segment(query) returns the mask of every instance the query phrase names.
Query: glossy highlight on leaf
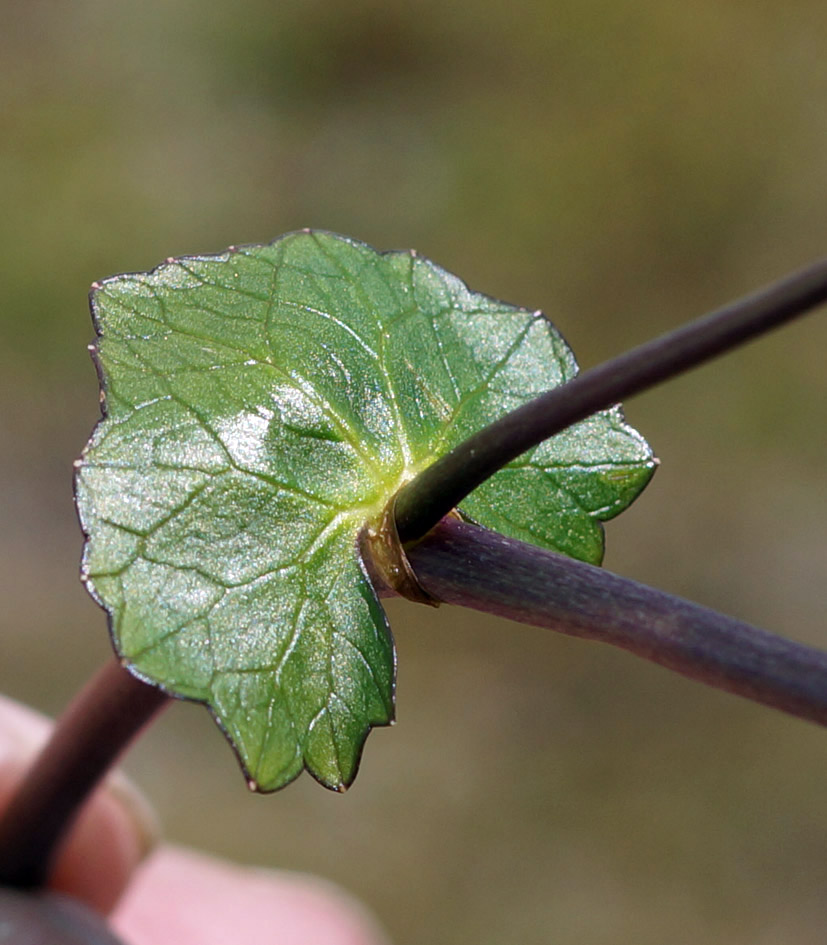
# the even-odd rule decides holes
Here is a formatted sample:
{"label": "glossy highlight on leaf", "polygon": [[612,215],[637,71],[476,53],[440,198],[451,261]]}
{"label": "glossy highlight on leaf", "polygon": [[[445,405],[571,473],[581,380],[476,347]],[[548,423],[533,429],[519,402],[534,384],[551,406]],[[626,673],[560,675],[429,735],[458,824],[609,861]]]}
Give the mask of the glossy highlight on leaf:
{"label": "glossy highlight on leaf", "polygon": [[[398,488],[451,447],[520,403],[571,378],[578,370],[569,348],[544,316],[470,291],[460,280],[412,252],[381,253],[351,238],[304,230],[267,244],[234,248],[220,255],[171,259],[151,272],[117,276],[93,288],[92,300],[105,413],[83,455],[76,478],[78,508],[86,537],[82,575],[92,595],[107,609],[116,650],[136,674],[175,695],[205,702],[232,743],[253,786],[266,792],[283,786],[305,768],[327,787],[341,790],[353,781],[367,731],[394,717],[395,654],[389,627],[357,552],[357,536],[366,523],[375,523]],[[466,499],[460,510],[466,517],[508,535],[597,564],[604,548],[601,523],[626,507],[646,484],[656,464],[649,448],[615,408],[592,417],[517,459]]]}

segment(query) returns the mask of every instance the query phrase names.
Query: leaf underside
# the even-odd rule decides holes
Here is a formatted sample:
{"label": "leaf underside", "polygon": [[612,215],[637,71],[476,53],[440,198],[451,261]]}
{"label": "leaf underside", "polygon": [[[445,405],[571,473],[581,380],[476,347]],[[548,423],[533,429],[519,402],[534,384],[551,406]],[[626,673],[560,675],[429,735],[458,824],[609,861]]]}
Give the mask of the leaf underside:
{"label": "leaf underside", "polygon": [[[388,625],[357,553],[356,536],[366,522],[375,521],[399,486],[460,441],[526,400],[573,377],[577,369],[569,348],[544,316],[470,291],[460,280],[412,252],[379,253],[367,245],[328,233],[305,231],[219,255],[169,260],[151,272],[117,276],[92,289],[105,411],[78,465],[77,500],[86,540],[82,574],[89,590],[108,612],[116,650],[136,674],[176,695],[206,703],[228,736],[253,787],[275,791],[306,768],[324,785],[341,790],[353,780],[369,728],[390,722],[394,711],[395,653]],[[602,522],[628,506],[650,478],[655,462],[649,447],[615,408],[596,415],[525,454],[469,496],[460,509],[469,519],[513,537],[599,564],[603,547]]]}

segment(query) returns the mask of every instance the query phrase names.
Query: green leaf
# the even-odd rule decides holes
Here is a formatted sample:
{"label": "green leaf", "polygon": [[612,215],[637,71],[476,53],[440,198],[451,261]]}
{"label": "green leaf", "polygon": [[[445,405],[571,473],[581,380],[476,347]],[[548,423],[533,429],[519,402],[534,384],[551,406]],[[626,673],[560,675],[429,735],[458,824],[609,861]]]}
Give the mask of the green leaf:
{"label": "green leaf", "polygon": [[[323,784],[341,790],[353,780],[368,729],[392,720],[395,661],[392,637],[357,552],[357,535],[366,522],[376,523],[397,488],[449,448],[502,414],[577,373],[572,354],[545,316],[471,292],[460,280],[411,252],[384,253],[332,234],[305,231],[215,256],[172,259],[148,273],[117,276],[94,288],[92,299],[106,411],[79,463],[76,494],[86,541],[82,571],[88,588],[108,612],[116,650],[137,674],[174,694],[206,703],[234,746],[251,783],[260,790],[275,790],[306,768]],[[484,526],[588,561],[599,562],[603,543],[601,523],[628,505],[650,477],[655,463],[648,446],[615,409],[599,414],[522,456],[467,499],[460,511]]]}

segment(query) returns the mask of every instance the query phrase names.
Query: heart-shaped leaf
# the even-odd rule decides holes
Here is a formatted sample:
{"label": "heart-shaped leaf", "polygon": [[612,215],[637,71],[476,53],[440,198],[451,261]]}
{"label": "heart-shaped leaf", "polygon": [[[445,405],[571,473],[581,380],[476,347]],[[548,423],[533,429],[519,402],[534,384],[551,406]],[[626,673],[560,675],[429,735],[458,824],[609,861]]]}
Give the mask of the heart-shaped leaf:
{"label": "heart-shaped leaf", "polygon": [[[366,245],[327,233],[306,231],[214,256],[171,259],[151,272],[118,276],[93,288],[92,303],[106,411],[79,463],[76,495],[86,540],[82,574],[92,595],[107,609],[117,652],[138,675],[177,695],[205,702],[230,739],[253,786],[274,791],[306,768],[323,784],[340,790],[352,781],[369,727],[389,723],[393,714],[395,658],[391,634],[357,551],[357,535],[366,523],[376,524],[398,488],[449,448],[514,407],[576,374],[572,353],[544,316],[470,291],[460,280],[411,252],[379,253]],[[461,512],[485,527],[597,563],[604,545],[600,521],[621,512],[648,481],[655,465],[650,449],[616,409],[602,412],[536,448],[500,472],[463,503]]]}

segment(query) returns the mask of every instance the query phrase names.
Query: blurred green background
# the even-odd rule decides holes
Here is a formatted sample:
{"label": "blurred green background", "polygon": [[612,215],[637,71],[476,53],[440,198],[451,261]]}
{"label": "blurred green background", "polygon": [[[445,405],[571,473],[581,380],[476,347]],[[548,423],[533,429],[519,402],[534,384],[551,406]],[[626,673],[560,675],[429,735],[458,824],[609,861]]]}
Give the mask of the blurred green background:
{"label": "blurred green background", "polygon": [[[827,252],[827,9],[822,2],[569,0],[355,2],[177,0],[3,3],[0,36],[0,593],[0,685],[12,695],[55,713],[109,652],[104,620],[76,580],[81,541],[72,506],[71,467],[97,417],[97,383],[84,346],[92,339],[85,294],[94,278],[153,266],[167,255],[216,251],[308,225],[343,232],[384,248],[414,247],[483,291],[550,313],[585,367]],[[305,777],[275,797],[249,796],[228,748],[199,706],[175,705],[130,755],[128,767],[160,810],[169,837],[242,860],[318,872],[349,887],[376,911],[398,945],[426,943],[610,945],[823,943],[827,935],[827,735],[814,727],[686,681],[621,653],[474,614],[400,604],[389,607],[399,650],[399,724],[371,735],[357,783],[345,797],[331,795]],[[642,500],[608,529],[608,567],[791,636],[827,647],[824,477],[827,326],[822,312],[627,405],[628,417],[650,440],[664,463]]]}

